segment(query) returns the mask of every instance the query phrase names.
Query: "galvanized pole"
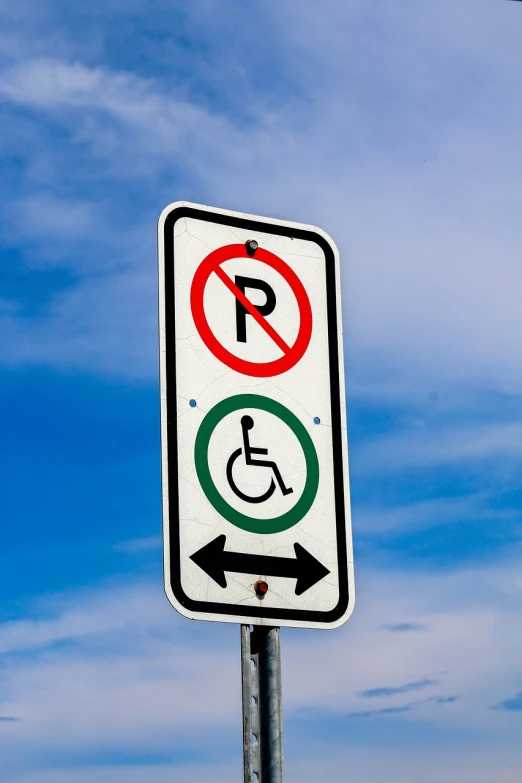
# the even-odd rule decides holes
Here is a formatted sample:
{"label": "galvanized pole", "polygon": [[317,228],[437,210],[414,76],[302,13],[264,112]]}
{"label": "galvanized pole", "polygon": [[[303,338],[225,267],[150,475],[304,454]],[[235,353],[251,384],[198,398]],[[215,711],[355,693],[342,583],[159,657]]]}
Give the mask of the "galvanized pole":
{"label": "galvanized pole", "polygon": [[282,701],[280,653],[280,628],[256,626],[251,631],[249,625],[241,625],[241,636],[244,769],[244,783],[283,783]]}

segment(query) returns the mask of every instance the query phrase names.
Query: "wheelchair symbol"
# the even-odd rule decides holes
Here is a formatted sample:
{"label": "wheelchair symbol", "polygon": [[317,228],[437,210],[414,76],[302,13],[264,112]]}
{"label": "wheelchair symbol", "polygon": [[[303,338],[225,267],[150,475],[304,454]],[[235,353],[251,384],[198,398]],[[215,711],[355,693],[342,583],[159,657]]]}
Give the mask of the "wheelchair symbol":
{"label": "wheelchair symbol", "polygon": [[[226,470],[226,474],[228,482],[233,492],[241,499],[249,503],[262,503],[269,499],[273,494],[276,489],[276,483],[274,480],[274,476],[283,495],[287,495],[293,493],[293,488],[285,486],[282,476],[276,463],[269,460],[254,459],[252,455],[268,455],[268,449],[250,446],[249,432],[254,426],[254,422],[251,416],[246,415],[241,418],[241,422],[243,442],[243,448],[239,448],[233,452],[228,460]],[[233,477],[233,466],[238,457],[244,452],[246,466],[247,465],[270,468],[273,473],[269,487],[263,494],[256,496],[250,496],[242,492],[237,486]]]}

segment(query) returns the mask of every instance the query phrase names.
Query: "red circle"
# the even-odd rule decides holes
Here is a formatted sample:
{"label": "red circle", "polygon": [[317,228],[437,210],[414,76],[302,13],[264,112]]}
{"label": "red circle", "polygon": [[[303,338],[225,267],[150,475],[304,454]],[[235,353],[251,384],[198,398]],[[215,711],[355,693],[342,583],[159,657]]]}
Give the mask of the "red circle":
{"label": "red circle", "polygon": [[[192,314],[199,334],[210,351],[221,361],[235,371],[255,377],[270,377],[288,371],[302,358],[309,344],[312,331],[312,313],[310,303],[305,289],[295,272],[280,258],[266,249],[258,248],[255,252],[255,257],[249,255],[245,244],[231,244],[214,250],[202,261],[193,278],[190,297]],[[217,339],[211,330],[204,311],[204,292],[207,281],[216,268],[228,260],[243,257],[264,263],[276,270],[291,287],[298,303],[300,314],[300,327],[295,343],[285,355],[271,362],[259,363],[247,361],[236,356],[225,348]]]}

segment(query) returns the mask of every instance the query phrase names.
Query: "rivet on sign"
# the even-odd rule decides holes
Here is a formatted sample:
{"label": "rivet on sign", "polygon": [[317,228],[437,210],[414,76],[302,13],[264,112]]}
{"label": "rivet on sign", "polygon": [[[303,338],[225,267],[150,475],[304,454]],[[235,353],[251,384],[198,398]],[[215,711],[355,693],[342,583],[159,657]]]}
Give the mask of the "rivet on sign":
{"label": "rivet on sign", "polygon": [[196,408],[197,404],[196,400],[192,399],[189,402],[190,407],[194,408],[195,406]]}
{"label": "rivet on sign", "polygon": [[255,583],[254,587],[257,597],[261,599],[264,597],[268,590],[268,585],[265,581],[259,580]]}
{"label": "rivet on sign", "polygon": [[253,239],[250,239],[245,242],[246,250],[249,255],[253,255],[257,249],[258,249],[259,245],[257,241]]}
{"label": "rivet on sign", "polygon": [[316,425],[320,424],[320,419],[317,415],[313,420]]}

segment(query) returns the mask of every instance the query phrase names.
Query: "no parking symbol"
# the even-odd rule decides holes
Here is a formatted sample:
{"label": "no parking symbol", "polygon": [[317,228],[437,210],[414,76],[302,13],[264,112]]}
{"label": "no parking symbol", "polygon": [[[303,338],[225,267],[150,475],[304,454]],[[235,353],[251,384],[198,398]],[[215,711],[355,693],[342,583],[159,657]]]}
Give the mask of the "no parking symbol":
{"label": "no parking symbol", "polygon": [[[237,372],[256,377],[270,377],[288,371],[301,359],[309,344],[312,332],[312,314],[309,299],[303,284],[291,267],[275,254],[261,247],[251,251],[247,243],[226,245],[211,252],[201,263],[194,276],[190,300],[194,322],[202,339],[211,352],[225,364]],[[272,362],[259,362],[242,359],[226,347],[217,339],[210,326],[205,312],[204,301],[205,288],[212,273],[216,275],[235,298],[236,328],[236,343],[243,343],[247,341],[246,319],[248,314],[263,329],[284,355]],[[274,269],[291,287],[298,305],[300,321],[297,338],[291,347],[270,323],[267,317],[276,309],[277,301],[274,290],[263,278],[263,265]],[[222,266],[226,261],[239,258],[248,258],[254,260],[252,276],[236,275],[234,280],[226,274]],[[248,289],[261,291],[267,298],[263,305],[254,305],[246,294]]]}

